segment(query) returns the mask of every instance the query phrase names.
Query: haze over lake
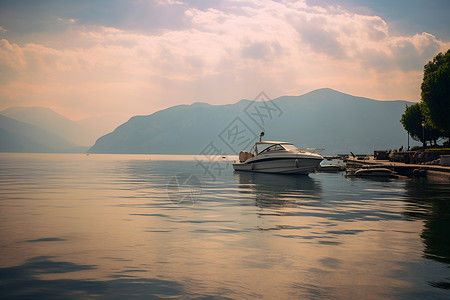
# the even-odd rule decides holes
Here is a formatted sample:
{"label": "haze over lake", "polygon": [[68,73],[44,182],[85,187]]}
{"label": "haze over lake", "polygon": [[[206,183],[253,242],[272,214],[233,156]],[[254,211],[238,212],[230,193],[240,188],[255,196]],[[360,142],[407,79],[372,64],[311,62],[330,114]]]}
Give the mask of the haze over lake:
{"label": "haze over lake", "polygon": [[391,180],[347,179],[341,174],[314,173],[307,176],[294,176],[233,172],[229,160],[219,160],[224,172],[212,179],[192,156],[44,154],[0,154],[0,246],[0,291],[4,299],[27,297],[56,298],[163,298],[172,297],[236,299],[261,297],[271,299],[304,298],[449,299],[450,262],[449,241],[447,235],[450,193],[448,185],[417,180]]}

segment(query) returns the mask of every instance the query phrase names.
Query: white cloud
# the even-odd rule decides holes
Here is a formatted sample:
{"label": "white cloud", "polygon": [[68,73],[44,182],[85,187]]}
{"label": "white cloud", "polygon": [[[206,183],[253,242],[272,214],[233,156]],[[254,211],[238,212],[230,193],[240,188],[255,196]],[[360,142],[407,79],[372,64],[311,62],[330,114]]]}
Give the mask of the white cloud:
{"label": "white cloud", "polygon": [[161,5],[181,5],[184,3],[180,1],[170,0],[156,0],[156,4],[157,3]]}
{"label": "white cloud", "polygon": [[[3,105],[12,105],[14,101],[53,102],[53,106],[66,107],[81,116],[93,109],[125,112],[130,114],[147,113],[175,104],[202,101],[217,103],[230,103],[246,97],[251,98],[263,90],[273,97],[288,94],[298,94],[322,87],[330,87],[358,95],[382,99],[397,99],[418,100],[422,66],[438,52],[448,49],[450,44],[438,40],[431,34],[423,33],[412,36],[393,36],[389,34],[388,24],[379,17],[355,14],[336,7],[325,8],[308,6],[302,1],[288,2],[256,1],[235,1],[225,10],[187,8],[184,15],[187,28],[178,30],[166,30],[153,35],[107,27],[87,27],[74,25],[65,35],[45,43],[16,44],[4,39],[0,41],[0,98],[13,99]],[[177,5],[178,1],[158,1],[162,4]]]}
{"label": "white cloud", "polygon": [[58,17],[57,19],[60,23],[69,24],[75,24],[77,21],[77,19],[71,18],[66,19],[64,18]]}

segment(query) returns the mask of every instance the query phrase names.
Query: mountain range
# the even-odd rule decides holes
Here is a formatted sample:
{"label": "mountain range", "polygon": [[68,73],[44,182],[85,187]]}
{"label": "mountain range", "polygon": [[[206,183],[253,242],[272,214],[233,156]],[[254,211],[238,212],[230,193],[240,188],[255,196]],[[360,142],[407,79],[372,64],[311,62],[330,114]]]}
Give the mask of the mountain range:
{"label": "mountain range", "polygon": [[258,138],[261,131],[265,132],[264,140],[279,140],[292,142],[301,148],[325,148],[325,154],[350,153],[370,153],[374,150],[394,149],[407,144],[407,135],[399,121],[406,105],[410,105],[414,102],[400,101],[381,101],[354,96],[329,89],[320,89],[300,96],[284,96],[268,101],[268,97],[262,93],[254,100],[242,100],[233,104],[221,105],[213,105],[198,102],[190,105],[178,105],[147,115],[133,117],[110,132],[118,122],[112,118],[94,118],[77,121],[73,121],[47,108],[37,107],[13,107],[0,112],[0,152],[72,152],[107,153],[155,154],[237,154],[240,150],[249,149]]}
{"label": "mountain range", "polygon": [[103,136],[89,149],[90,153],[173,154],[236,154],[241,150],[248,149],[259,137],[260,130],[265,132],[264,140],[290,141],[302,148],[324,148],[325,154],[348,153],[371,153],[375,150],[394,149],[407,144],[407,135],[399,121],[406,105],[415,104],[407,101],[381,101],[354,96],[325,88],[299,96],[284,96],[268,101],[264,93],[254,101],[244,100],[229,105],[212,105],[205,103],[198,103],[174,106],[145,116],[136,116],[119,126],[114,131]]}
{"label": "mountain range", "polygon": [[115,128],[111,123],[116,121],[114,119],[106,120],[102,118],[92,118],[79,121],[73,121],[63,116],[48,108],[38,107],[11,107],[0,112],[0,152],[31,152],[86,152],[95,141],[99,137]]}
{"label": "mountain range", "polygon": [[0,152],[32,152],[36,153],[49,152],[64,152],[73,150],[77,150],[75,144],[71,143],[57,135],[27,123],[15,120],[0,114]]}

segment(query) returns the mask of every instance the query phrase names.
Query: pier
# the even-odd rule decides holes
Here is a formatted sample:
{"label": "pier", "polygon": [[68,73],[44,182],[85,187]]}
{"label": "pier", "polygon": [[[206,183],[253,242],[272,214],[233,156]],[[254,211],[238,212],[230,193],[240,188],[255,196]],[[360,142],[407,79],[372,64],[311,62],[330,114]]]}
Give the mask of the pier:
{"label": "pier", "polygon": [[409,177],[425,177],[440,180],[446,181],[450,182],[450,166],[433,165],[419,164],[409,164],[400,162],[385,160],[377,160],[372,156],[367,156],[365,157],[349,157],[346,161],[348,166],[352,164],[359,165],[369,165],[377,167],[381,167],[393,169],[397,174]]}

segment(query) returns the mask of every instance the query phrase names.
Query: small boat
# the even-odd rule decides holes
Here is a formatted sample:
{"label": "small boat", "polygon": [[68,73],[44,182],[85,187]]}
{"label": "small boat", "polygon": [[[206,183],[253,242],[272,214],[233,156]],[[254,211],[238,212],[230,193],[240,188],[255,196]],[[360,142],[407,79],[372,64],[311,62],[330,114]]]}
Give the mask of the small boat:
{"label": "small boat", "polygon": [[391,169],[383,168],[369,167],[365,167],[367,168],[353,169],[347,170],[346,176],[359,177],[389,177],[391,176],[393,172]]}
{"label": "small boat", "polygon": [[317,169],[317,171],[322,172],[338,172],[343,171],[345,170],[345,166],[337,164],[330,164],[326,165],[319,165]]}
{"label": "small boat", "polygon": [[241,151],[239,155],[239,162],[233,164],[234,171],[243,171],[260,172],[273,173],[296,174],[302,174],[306,175],[314,171],[323,159],[322,155],[301,150],[291,143],[287,142],[271,141],[260,141],[255,143],[250,152],[245,151]]}

